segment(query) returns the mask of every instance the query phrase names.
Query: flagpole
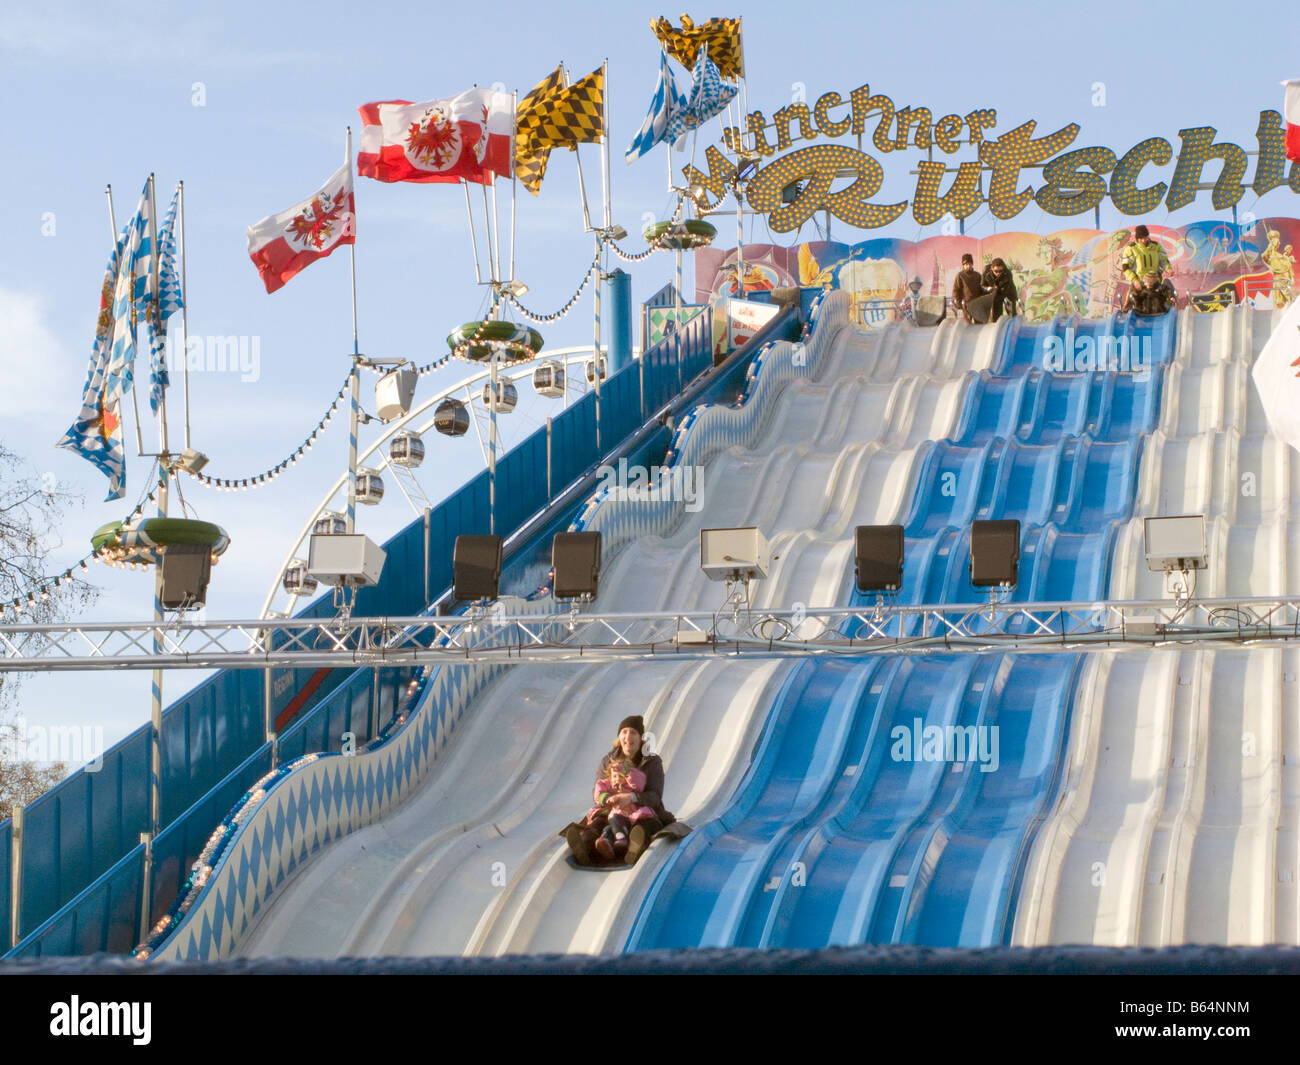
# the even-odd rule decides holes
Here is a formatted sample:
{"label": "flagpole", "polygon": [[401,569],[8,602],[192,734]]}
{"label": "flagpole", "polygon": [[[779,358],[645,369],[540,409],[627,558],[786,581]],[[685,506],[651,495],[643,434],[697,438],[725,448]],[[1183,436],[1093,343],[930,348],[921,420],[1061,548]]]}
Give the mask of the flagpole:
{"label": "flagpole", "polygon": [[[588,203],[585,187],[585,182],[581,164],[581,156],[578,143],[573,143],[572,148],[577,168],[584,220],[584,228],[589,231],[592,229]],[[564,79],[564,85],[567,90],[570,86],[570,80],[567,67],[563,67]]]}
{"label": "flagpole", "polygon": [[180,246],[181,256],[182,316],[183,342],[181,348],[181,358],[183,369],[183,380],[185,423],[184,441],[187,451],[191,446],[191,427],[190,388],[187,351],[188,345],[188,311],[189,295],[186,272],[186,255],[184,190],[182,181],[178,183],[179,201]]}
{"label": "flagpole", "polygon": [[477,285],[482,283],[479,253],[474,222],[472,216],[472,206],[467,182],[463,180],[461,182],[465,195],[468,222],[474,258]]}
{"label": "flagpole", "polygon": [[602,68],[602,119],[603,133],[601,144],[603,165],[602,180],[604,226],[607,231],[611,226],[611,199],[612,193],[610,167],[609,134],[611,126],[609,114],[609,94],[608,59],[605,58]]}
{"label": "flagpole", "polygon": [[[163,671],[155,668],[152,673],[151,698],[152,743],[150,777],[150,840],[156,838],[160,828],[161,802],[161,723]],[[157,497],[158,517],[168,517],[170,468],[169,463],[165,389],[160,389],[159,406],[159,461],[161,474]],[[156,177],[151,173],[148,184],[148,196],[150,207],[150,248],[154,301],[147,310],[156,329],[159,317],[159,259],[157,235]],[[160,560],[155,566],[154,626],[152,634],[153,653],[157,657],[162,655],[163,587],[163,567]],[[151,357],[150,372],[154,371]]]}
{"label": "flagpole", "polygon": [[498,204],[497,183],[494,176],[492,184],[492,222],[495,244],[494,273],[498,280],[503,280],[500,268],[500,251],[501,243],[499,233],[499,219]]}
{"label": "flagpole", "polygon": [[517,200],[517,159],[515,155],[517,136],[518,102],[518,93],[515,89],[512,99],[512,134],[511,141],[512,165],[511,170],[512,186],[510,216],[510,281],[515,279],[516,214]]}
{"label": "flagpole", "polygon": [[494,264],[498,257],[495,252],[487,195],[486,184],[480,184],[483,198],[485,221],[485,228],[488,245],[487,260],[491,280],[495,281],[499,280]]}
{"label": "flagpole", "polygon": [[[357,459],[360,405],[359,400],[359,367],[360,359],[356,293],[355,234],[350,247],[350,266],[354,347],[350,377],[350,420],[347,509],[346,514],[346,533],[354,533],[357,490]],[[352,149],[351,130],[349,125],[346,132],[345,162],[350,168],[352,160]]]}
{"label": "flagpole", "polygon": [[111,183],[106,186],[106,194],[110,218],[110,234],[115,246],[118,234],[115,222],[115,213],[113,201]]}

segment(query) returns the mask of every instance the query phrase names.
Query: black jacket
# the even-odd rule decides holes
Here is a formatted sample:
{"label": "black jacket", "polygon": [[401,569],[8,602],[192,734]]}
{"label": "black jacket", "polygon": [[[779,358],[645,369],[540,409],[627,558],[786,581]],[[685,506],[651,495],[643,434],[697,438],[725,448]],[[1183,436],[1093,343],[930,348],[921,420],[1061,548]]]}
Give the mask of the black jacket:
{"label": "black jacket", "polygon": [[982,282],[986,291],[994,292],[997,302],[1006,299],[1012,301],[1013,307],[1018,299],[1018,293],[1010,269],[1004,269],[1000,280],[990,267],[984,271]]}

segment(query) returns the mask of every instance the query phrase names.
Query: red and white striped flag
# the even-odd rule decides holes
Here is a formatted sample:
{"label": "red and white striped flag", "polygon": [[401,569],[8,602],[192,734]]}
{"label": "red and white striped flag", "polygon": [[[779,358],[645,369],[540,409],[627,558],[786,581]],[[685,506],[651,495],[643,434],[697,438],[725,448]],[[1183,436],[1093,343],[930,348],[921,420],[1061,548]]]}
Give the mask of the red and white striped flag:
{"label": "red and white striped flag", "polygon": [[357,174],[386,182],[455,182],[463,180],[490,185],[494,174],[510,177],[514,129],[514,102],[512,94],[477,87],[448,99],[419,103],[392,101],[364,104],[358,109],[364,124],[357,161]]}
{"label": "red and white striped flag", "polygon": [[1292,79],[1281,83],[1285,86],[1284,109],[1284,117],[1286,125],[1286,155],[1289,160],[1300,160],[1300,79]]}
{"label": "red and white striped flag", "polygon": [[263,219],[247,229],[249,254],[269,293],[278,289],[309,264],[328,255],[339,246],[355,243],[356,220],[353,181],[350,164],[345,163],[322,187],[309,198],[278,214]]}

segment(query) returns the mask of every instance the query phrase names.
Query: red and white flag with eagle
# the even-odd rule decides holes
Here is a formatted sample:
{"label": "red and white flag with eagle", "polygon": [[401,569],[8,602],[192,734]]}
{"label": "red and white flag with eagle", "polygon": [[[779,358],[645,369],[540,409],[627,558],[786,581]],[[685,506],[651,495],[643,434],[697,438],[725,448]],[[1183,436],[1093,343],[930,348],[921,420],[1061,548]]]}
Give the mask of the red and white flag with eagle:
{"label": "red and white flag with eagle", "polygon": [[398,100],[365,104],[358,109],[364,123],[357,160],[357,174],[386,182],[455,182],[463,180],[490,185],[494,174],[510,177],[514,134],[514,100],[512,94],[477,87],[448,99],[417,103]]}
{"label": "red and white flag with eagle", "polygon": [[350,164],[345,163],[322,187],[309,198],[278,214],[263,219],[247,229],[249,254],[269,293],[275,291],[312,262],[327,256],[339,246],[355,243],[356,218],[353,179]]}
{"label": "red and white flag with eagle", "polygon": [[1286,155],[1289,160],[1300,161],[1300,79],[1291,79],[1282,83],[1285,87],[1284,106],[1284,116],[1286,127]]}

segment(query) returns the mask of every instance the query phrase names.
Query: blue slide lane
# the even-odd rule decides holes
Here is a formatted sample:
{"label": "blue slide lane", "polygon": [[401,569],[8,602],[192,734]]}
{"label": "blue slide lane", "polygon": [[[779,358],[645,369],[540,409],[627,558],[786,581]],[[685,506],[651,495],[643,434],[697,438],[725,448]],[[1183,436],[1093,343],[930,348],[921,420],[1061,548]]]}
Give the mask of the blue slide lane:
{"label": "blue slide lane", "polygon": [[[887,656],[855,661],[806,660],[791,672],[769,712],[751,764],[727,810],[679,843],[646,895],[627,943],[628,950],[697,946],[816,947],[864,942],[980,947],[1009,942],[1027,853],[1058,789],[1082,655],[1064,654]],[[976,602],[981,596],[968,584],[969,521],[1017,517],[1022,523],[1021,571],[1012,601],[1092,600],[1105,596],[1114,537],[1133,512],[1142,444],[1158,420],[1162,370],[1174,350],[1175,316],[1012,325],[994,371],[977,374],[953,436],[932,447],[923,464],[905,525],[906,567],[900,603]],[[1141,345],[1150,373],[1043,372],[1048,344],[1117,336]],[[875,602],[853,593],[855,606]]]}

